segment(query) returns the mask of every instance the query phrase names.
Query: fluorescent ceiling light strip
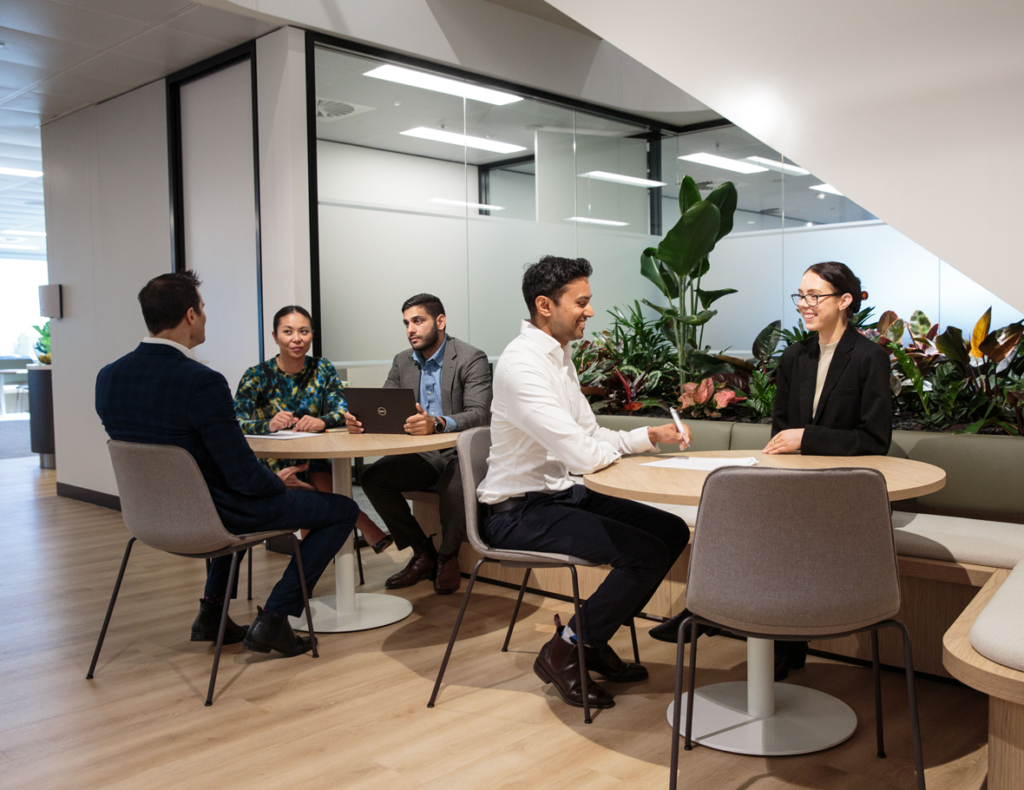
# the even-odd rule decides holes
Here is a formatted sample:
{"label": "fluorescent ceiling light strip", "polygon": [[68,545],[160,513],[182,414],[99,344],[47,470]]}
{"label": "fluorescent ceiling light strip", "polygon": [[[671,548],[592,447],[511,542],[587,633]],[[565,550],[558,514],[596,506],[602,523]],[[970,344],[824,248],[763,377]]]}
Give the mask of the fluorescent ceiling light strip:
{"label": "fluorescent ceiling light strip", "polygon": [[503,142],[459,134],[442,130],[423,127],[417,127],[400,133],[403,135],[482,150],[505,154],[528,150],[525,147]]}
{"label": "fluorescent ceiling light strip", "polygon": [[22,244],[14,244],[0,243],[0,249],[23,250],[37,250],[40,248],[37,246],[28,245]]}
{"label": "fluorescent ceiling light strip", "polygon": [[603,171],[591,171],[580,175],[581,177],[590,178],[596,180],[604,181],[642,187],[659,187],[667,185],[666,182],[662,182],[653,180],[635,177]]}
{"label": "fluorescent ceiling light strip", "polygon": [[840,196],[844,195],[834,187],[828,184],[820,184],[818,185],[814,185],[809,187],[810,189],[835,195]]}
{"label": "fluorescent ceiling light strip", "polygon": [[522,97],[486,88],[460,81],[392,65],[385,65],[365,73],[365,76],[483,102],[500,106],[522,101]]}
{"label": "fluorescent ceiling light strip", "polygon": [[727,170],[744,174],[749,174],[763,172],[767,172],[768,168],[743,161],[730,159],[702,152],[679,157],[679,159],[695,163]]}
{"label": "fluorescent ceiling light strip", "polygon": [[468,202],[449,199],[437,198],[433,198],[429,201],[434,203],[464,207],[483,210],[490,210],[497,211],[504,210],[504,207],[494,205]]}
{"label": "fluorescent ceiling light strip", "polygon": [[2,231],[3,234],[25,236],[30,236],[45,237],[46,233],[42,231],[37,231],[19,230],[10,229]]}
{"label": "fluorescent ceiling light strip", "polygon": [[44,173],[41,171],[4,167],[0,167],[0,175],[7,175],[34,178],[41,177]]}
{"label": "fluorescent ceiling light strip", "polygon": [[574,221],[582,223],[612,226],[626,226],[630,223],[625,222],[601,219],[581,217],[571,217],[566,219],[569,221]]}
{"label": "fluorescent ceiling light strip", "polygon": [[774,171],[795,176],[809,176],[810,172],[802,168],[789,164],[759,156],[751,156],[746,159],[750,161]]}

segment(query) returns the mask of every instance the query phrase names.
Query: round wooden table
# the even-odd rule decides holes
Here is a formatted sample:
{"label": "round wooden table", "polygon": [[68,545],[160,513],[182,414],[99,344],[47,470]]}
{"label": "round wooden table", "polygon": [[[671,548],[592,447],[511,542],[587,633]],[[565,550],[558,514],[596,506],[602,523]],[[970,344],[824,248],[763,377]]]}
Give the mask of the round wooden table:
{"label": "round wooden table", "polygon": [[[314,436],[291,439],[277,439],[265,436],[246,436],[247,441],[258,458],[332,459],[333,492],[352,497],[351,458],[409,454],[450,448],[456,444],[457,434],[437,434],[426,436],[412,436],[405,434],[350,434],[343,427]],[[317,632],[328,633],[368,630],[401,621],[412,612],[412,603],[403,597],[380,594],[356,593],[356,577],[353,535],[347,540],[335,560],[336,595],[310,599],[311,611]],[[293,628],[305,631],[305,618],[290,618]]]}
{"label": "round wooden table", "polygon": [[[810,688],[774,681],[774,640],[747,638],[748,681],[714,684],[694,690],[693,740],[722,751],[759,756],[783,756],[816,752],[845,741],[856,729],[857,718],[850,706],[827,694]],[[697,452],[629,456],[583,479],[588,488],[607,495],[655,503],[698,505],[707,471],[643,466],[657,460],[672,458],[756,458],[758,468],[820,469],[841,467],[878,469],[885,477],[890,501],[926,495],[944,487],[946,473],[938,467],[905,459],[882,456],[836,457],[829,456],[765,455],[758,450]],[[673,705],[668,706],[668,722],[673,723]]]}

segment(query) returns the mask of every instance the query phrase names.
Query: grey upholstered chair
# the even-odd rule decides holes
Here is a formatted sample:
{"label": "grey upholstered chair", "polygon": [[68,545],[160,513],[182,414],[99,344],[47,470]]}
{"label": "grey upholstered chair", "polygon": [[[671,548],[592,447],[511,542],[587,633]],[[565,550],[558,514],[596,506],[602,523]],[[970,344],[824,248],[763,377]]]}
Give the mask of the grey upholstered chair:
{"label": "grey upholstered chair", "polygon": [[201,472],[192,456],[184,449],[173,446],[107,441],[119,493],[123,519],[130,535],[87,676],[92,679],[134,542],[138,540],[153,548],[189,558],[207,559],[232,554],[232,563],[221,618],[207,697],[205,705],[211,706],[228,614],[231,590],[234,586],[241,552],[271,537],[287,536],[293,539],[309,634],[312,639],[314,657],[318,657],[298,539],[289,531],[271,531],[237,535],[228,532],[221,522]]}
{"label": "grey upholstered chair", "polygon": [[686,750],[691,744],[698,624],[711,624],[746,637],[800,641],[871,631],[878,757],[884,757],[877,631],[880,627],[897,627],[903,638],[918,786],[925,788],[910,636],[904,625],[893,618],[901,604],[897,565],[885,478],[878,470],[859,468],[800,470],[731,467],[709,473],[703,489],[691,551],[685,601],[692,615],[681,622],[678,646],[670,788],[676,788],[683,665],[683,629],[692,628],[686,720]]}
{"label": "grey upholstered chair", "polygon": [[[532,568],[569,568],[572,577],[574,610],[579,628],[578,641],[582,696],[586,724],[591,722],[588,694],[588,679],[584,651],[584,625],[580,610],[579,586],[576,566],[595,567],[595,563],[568,555],[491,548],[483,539],[479,532],[481,510],[486,507],[479,504],[476,497],[476,490],[486,474],[491,438],[489,427],[477,427],[461,433],[458,438],[457,447],[463,484],[467,526],[467,535],[472,546],[481,556],[473,568],[447,648],[427,708],[433,708],[479,570],[484,562],[497,562],[503,567],[526,569],[502,650],[507,650],[530,574]],[[638,650],[634,623],[630,621],[635,660],[639,662]]]}

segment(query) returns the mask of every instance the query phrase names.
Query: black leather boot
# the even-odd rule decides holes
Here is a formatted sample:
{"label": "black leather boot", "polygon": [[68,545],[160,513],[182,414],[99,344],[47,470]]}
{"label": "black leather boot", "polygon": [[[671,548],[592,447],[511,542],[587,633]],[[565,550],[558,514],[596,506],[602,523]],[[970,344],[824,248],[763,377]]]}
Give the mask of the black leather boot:
{"label": "black leather boot", "polygon": [[[199,612],[192,625],[191,641],[216,641],[219,629],[222,610],[221,607],[208,603],[205,599],[201,599]],[[248,626],[241,626],[237,624],[229,617],[226,626],[223,644],[227,645],[241,643],[248,632]]]}
{"label": "black leather boot", "polygon": [[287,656],[294,656],[310,651],[313,646],[311,637],[300,637],[294,632],[287,616],[277,617],[269,615],[261,608],[257,606],[258,614],[243,642],[245,648],[255,652],[266,653],[275,650]]}
{"label": "black leather boot", "polygon": [[[556,631],[552,639],[543,646],[534,664],[534,672],[544,683],[553,683],[563,700],[569,704],[578,707],[583,707],[583,702],[578,652],[577,646],[567,643],[561,636],[562,628],[557,614],[555,618]],[[600,709],[613,707],[615,703],[611,696],[606,690],[590,679],[588,674],[588,698],[590,707]]]}

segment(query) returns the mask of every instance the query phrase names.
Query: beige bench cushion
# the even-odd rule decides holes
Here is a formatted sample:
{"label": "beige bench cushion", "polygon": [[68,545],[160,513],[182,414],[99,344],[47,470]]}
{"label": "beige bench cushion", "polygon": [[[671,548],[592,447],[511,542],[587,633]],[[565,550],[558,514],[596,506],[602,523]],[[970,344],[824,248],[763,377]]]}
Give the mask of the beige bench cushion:
{"label": "beige bench cushion", "polygon": [[1019,563],[1014,569],[986,606],[978,615],[970,631],[970,643],[978,653],[999,664],[1020,671],[1024,671],[1024,563]]}
{"label": "beige bench cushion", "polygon": [[895,511],[892,515],[896,548],[898,555],[928,559],[952,561],[1003,568],[1013,568],[1024,559],[1024,525],[1010,523],[948,516],[910,513]]}

